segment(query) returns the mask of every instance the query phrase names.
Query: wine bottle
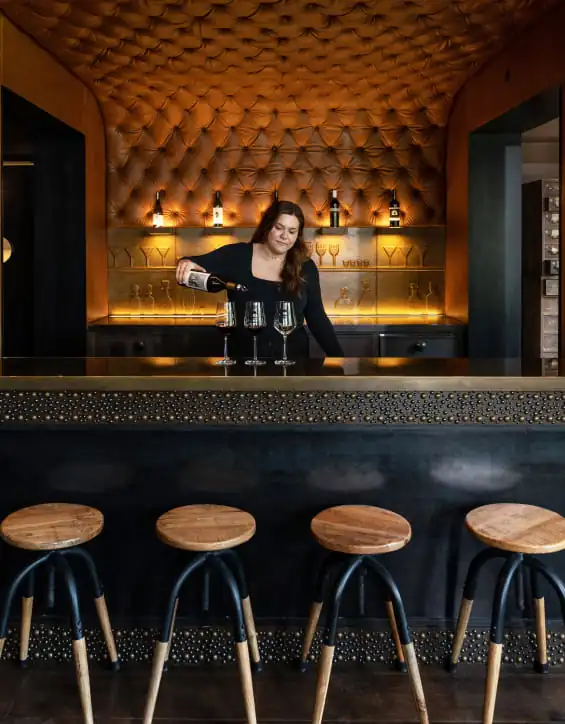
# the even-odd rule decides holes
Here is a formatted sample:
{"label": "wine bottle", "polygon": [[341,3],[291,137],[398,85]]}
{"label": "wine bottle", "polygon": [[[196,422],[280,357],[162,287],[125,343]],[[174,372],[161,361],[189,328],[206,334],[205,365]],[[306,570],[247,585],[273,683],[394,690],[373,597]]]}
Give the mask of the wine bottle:
{"label": "wine bottle", "polygon": [[396,198],[396,191],[394,188],[392,191],[392,197],[391,201],[389,205],[389,226],[392,228],[400,228],[400,205]]}
{"label": "wine bottle", "polygon": [[213,207],[213,227],[223,227],[223,206],[220,191],[215,191],[215,199]]}
{"label": "wine bottle", "polygon": [[244,285],[233,282],[222,280],[216,276],[210,274],[206,272],[201,272],[192,270],[188,273],[188,277],[184,285],[190,288],[201,291],[216,293],[224,290],[245,292],[248,290]]}
{"label": "wine bottle", "polygon": [[330,204],[330,227],[335,228],[339,228],[339,222],[340,206],[339,201],[337,197],[337,190],[333,189],[332,192],[332,196]]}
{"label": "wine bottle", "polygon": [[157,190],[153,211],[153,216],[152,223],[155,228],[159,228],[163,226],[164,222],[164,218],[163,211],[160,198],[161,192]]}

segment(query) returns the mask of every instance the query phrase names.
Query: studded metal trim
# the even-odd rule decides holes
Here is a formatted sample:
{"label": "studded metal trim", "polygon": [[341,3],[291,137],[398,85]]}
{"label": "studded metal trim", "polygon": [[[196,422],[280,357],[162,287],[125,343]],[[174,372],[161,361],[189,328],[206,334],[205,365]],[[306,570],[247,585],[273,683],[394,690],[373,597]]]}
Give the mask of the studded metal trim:
{"label": "studded metal trim", "polygon": [[281,425],[325,425],[329,424],[374,426],[387,425],[461,425],[560,425],[565,423],[565,392],[261,392],[168,392],[146,391],[123,392],[71,391],[52,392],[30,391],[0,391],[0,425],[11,426],[22,424],[81,426],[121,424],[147,426],[187,425],[196,426],[216,425],[231,426],[270,424]]}
{"label": "studded metal trim", "polygon": [[[217,627],[188,627],[175,631],[171,651],[171,663],[182,664],[233,663],[235,659],[233,638],[229,629]],[[338,633],[336,660],[344,662],[393,664],[394,645],[390,632],[349,628]],[[30,642],[30,659],[40,660],[65,661],[72,659],[71,634],[69,629],[60,625],[42,623],[32,627]],[[299,657],[303,633],[301,629],[288,630],[283,631],[275,629],[259,630],[259,644],[262,657],[266,663],[290,662]],[[116,644],[122,661],[134,663],[149,662],[153,654],[153,647],[158,633],[156,629],[141,628],[115,630]],[[425,665],[442,665],[451,648],[452,632],[428,629],[412,631],[418,660]],[[535,649],[535,633],[521,629],[506,632],[504,643],[504,662],[515,665],[533,665]],[[468,631],[460,659],[461,663],[486,663],[489,631],[482,629],[473,629]],[[101,662],[108,660],[102,636],[98,629],[85,630],[89,660]],[[548,632],[548,661],[555,665],[565,664],[565,633]],[[3,657],[16,660],[19,654],[18,633],[17,629],[9,629]],[[321,643],[321,634],[318,630],[312,645],[311,660],[317,661]]]}

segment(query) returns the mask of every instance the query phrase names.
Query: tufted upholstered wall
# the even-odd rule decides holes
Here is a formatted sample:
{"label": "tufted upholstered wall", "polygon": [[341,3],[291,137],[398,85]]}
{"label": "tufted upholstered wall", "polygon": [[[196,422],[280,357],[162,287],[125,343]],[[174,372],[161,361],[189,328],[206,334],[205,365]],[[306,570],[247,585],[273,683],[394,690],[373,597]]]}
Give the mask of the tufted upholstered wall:
{"label": "tufted upholstered wall", "polygon": [[454,94],[475,69],[517,31],[556,0],[0,0],[0,9],[84,80],[99,97],[106,124],[108,145],[108,213],[110,226],[148,224],[155,191],[164,188],[168,223],[201,227],[207,220],[215,188],[222,192],[228,225],[252,225],[276,186],[281,196],[301,203],[309,224],[326,223],[328,190],[338,187],[348,223],[354,226],[385,223],[391,188],[396,187],[406,223],[427,224],[444,222],[444,132]]}

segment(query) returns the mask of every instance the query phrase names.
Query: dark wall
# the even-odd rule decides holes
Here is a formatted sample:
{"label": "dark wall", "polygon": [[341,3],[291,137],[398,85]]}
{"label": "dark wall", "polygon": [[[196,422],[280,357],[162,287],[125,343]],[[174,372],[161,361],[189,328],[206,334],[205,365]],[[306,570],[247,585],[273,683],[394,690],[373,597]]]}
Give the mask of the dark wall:
{"label": "dark wall", "polygon": [[4,167],[2,214],[3,233],[13,245],[13,256],[3,267],[3,355],[8,356],[82,356],[86,348],[86,249],[85,226],[85,156],[83,135],[3,87],[2,92],[2,162],[24,161],[34,165]]}
{"label": "dark wall", "polygon": [[[240,506],[257,517],[257,536],[240,550],[248,569],[256,614],[259,619],[304,618],[307,614],[313,571],[320,552],[310,537],[310,518],[326,506],[347,503],[366,503],[390,508],[406,516],[413,525],[413,539],[406,549],[384,557],[404,596],[407,612],[414,622],[452,622],[467,563],[480,547],[463,528],[466,511],[489,501],[515,501],[544,505],[559,511],[565,510],[565,432],[557,429],[421,427],[414,429],[308,431],[304,430],[147,432],[110,431],[0,432],[0,464],[2,471],[0,516],[24,505],[49,501],[77,501],[97,506],[105,513],[106,529],[92,545],[105,580],[109,605],[115,620],[134,624],[161,614],[169,585],[188,555],[168,548],[155,539],[155,519],[172,506],[208,502]],[[480,626],[489,617],[496,565],[492,563],[481,580],[473,617]],[[24,555],[5,546],[0,547],[3,583]],[[198,586],[189,586],[180,614],[192,618],[198,609]],[[368,616],[384,619],[384,609],[369,590]],[[358,612],[352,596],[345,600],[343,613],[347,618]],[[559,573],[565,574],[565,554],[549,557]],[[560,610],[548,592],[548,615],[556,617]],[[213,608],[219,613],[217,589],[213,584]],[[511,615],[519,616],[513,598]]]}
{"label": "dark wall", "polygon": [[469,231],[469,326],[468,330],[469,356],[481,358],[509,358],[521,356],[521,195],[522,175],[521,136],[513,133],[477,134],[471,137],[469,148],[469,206],[470,210]]}

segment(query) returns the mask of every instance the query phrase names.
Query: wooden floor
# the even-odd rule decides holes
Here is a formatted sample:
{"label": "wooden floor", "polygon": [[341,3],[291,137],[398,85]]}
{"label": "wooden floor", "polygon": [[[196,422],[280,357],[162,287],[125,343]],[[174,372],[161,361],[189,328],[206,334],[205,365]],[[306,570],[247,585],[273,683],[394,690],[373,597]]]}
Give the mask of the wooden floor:
{"label": "wooden floor", "polygon": [[[0,666],[0,721],[21,724],[79,724],[81,719],[72,666],[38,664],[22,673],[12,664],[4,662]],[[404,723],[417,721],[406,676],[374,667],[336,666],[332,679],[324,722]],[[163,724],[243,721],[243,710],[236,669],[224,666],[219,668],[176,668],[165,674],[154,721]],[[545,677],[523,668],[505,670],[502,677],[495,721],[507,724],[565,721],[565,669],[561,668]],[[431,722],[479,722],[481,714],[484,669],[480,666],[462,665],[454,678],[436,668],[423,668],[423,676]],[[286,667],[271,666],[255,679],[258,722],[285,724],[293,722],[308,722],[311,715],[315,679],[312,672],[302,675]],[[140,724],[149,671],[149,666],[131,665],[114,675],[93,664],[92,669],[92,690],[97,724]]]}

